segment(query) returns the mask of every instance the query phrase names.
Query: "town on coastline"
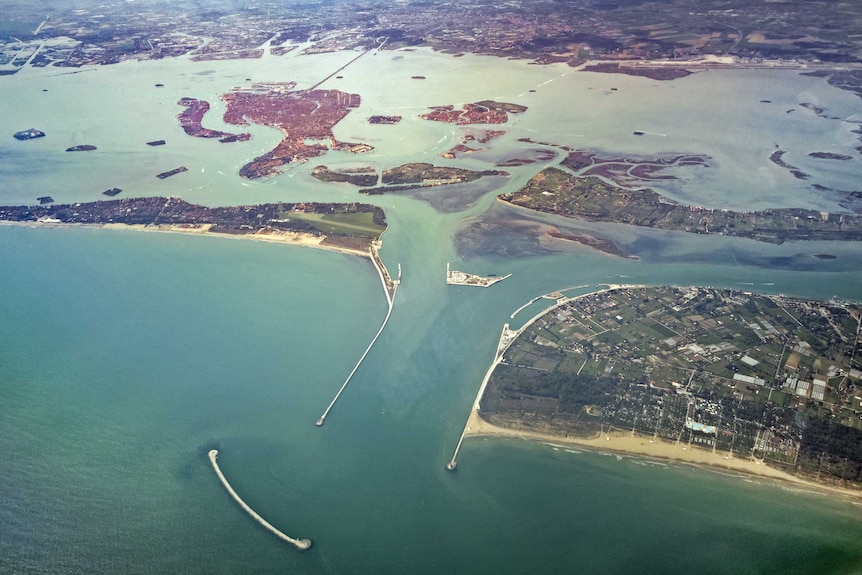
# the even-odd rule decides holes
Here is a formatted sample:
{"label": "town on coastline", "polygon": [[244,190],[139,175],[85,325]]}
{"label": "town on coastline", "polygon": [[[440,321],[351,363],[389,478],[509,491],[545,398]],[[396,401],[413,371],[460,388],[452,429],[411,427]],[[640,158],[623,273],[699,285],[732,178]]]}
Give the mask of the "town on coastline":
{"label": "town on coastline", "polygon": [[862,487],[862,308],[850,302],[821,302],[702,287],[654,287],[616,286],[571,299],[557,293],[557,302],[518,331],[504,330],[501,348],[475,406],[477,415],[494,426],[562,438],[595,438],[614,431],[711,451],[728,458],[749,459],[809,479],[841,486]]}
{"label": "town on coastline", "polygon": [[147,197],[61,205],[19,206],[0,206],[0,221],[49,225],[54,224],[72,224],[137,226],[148,230],[216,234],[258,239],[291,241],[306,238],[313,240],[308,245],[345,251],[370,257],[379,245],[380,238],[386,227],[385,214],[381,208],[361,203],[338,204],[324,203],[278,203],[225,207],[209,207],[191,204],[179,198]]}

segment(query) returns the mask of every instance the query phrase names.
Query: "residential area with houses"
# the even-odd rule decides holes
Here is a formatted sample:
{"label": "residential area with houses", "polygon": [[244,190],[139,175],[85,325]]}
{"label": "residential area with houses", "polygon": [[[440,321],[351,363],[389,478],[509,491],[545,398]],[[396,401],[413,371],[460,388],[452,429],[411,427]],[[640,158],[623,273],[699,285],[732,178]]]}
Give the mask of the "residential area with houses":
{"label": "residential area with houses", "polygon": [[862,370],[860,338],[861,308],[842,302],[818,302],[702,287],[618,287],[568,300],[535,322],[510,346],[492,378],[482,402],[482,415],[496,425],[537,429],[560,435],[589,435],[610,427],[725,452],[730,456],[747,456],[802,473],[830,476],[843,481],[862,480],[862,441],[846,441],[848,435],[862,439]]}

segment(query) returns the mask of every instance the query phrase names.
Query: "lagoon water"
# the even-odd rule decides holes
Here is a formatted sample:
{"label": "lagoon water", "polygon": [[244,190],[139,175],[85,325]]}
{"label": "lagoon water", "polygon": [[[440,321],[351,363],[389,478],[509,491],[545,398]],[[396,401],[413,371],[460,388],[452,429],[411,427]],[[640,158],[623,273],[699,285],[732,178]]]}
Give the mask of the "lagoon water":
{"label": "lagoon water", "polygon": [[[375,332],[387,309],[378,278],[368,261],[335,253],[239,240],[82,228],[0,227],[0,572],[21,573],[744,573],[862,573],[862,510],[855,505],[753,479],[685,467],[507,440],[468,439],[454,474],[444,470],[508,314],[535,295],[570,286],[608,282],[698,284],[822,298],[862,299],[862,248],[844,243],[770,245],[753,242],[621,229],[614,231],[641,261],[609,257],[578,247],[564,251],[505,249],[512,236],[494,231],[469,255],[453,240],[471,219],[493,211],[495,191],[454,198],[441,213],[425,201],[397,196],[373,196],[391,223],[381,255],[391,270],[400,262],[405,272],[389,325],[321,429],[313,425]],[[419,51],[368,54],[323,87],[359,92],[364,103],[335,129],[341,140],[370,142],[378,148],[367,157],[333,153],[264,183],[243,183],[235,173],[241,164],[275,144],[278,133],[256,126],[250,142],[226,144],[186,137],[174,121],[180,96],[207,98],[218,112],[217,95],[251,81],[293,81],[306,88],[353,56],[342,54],[232,62],[162,61],[69,71],[29,70],[0,80],[0,102],[17,112],[0,120],[3,132],[38,126],[48,137],[26,142],[0,138],[0,204],[27,203],[46,193],[60,202],[97,200],[108,187],[124,188],[122,197],[169,194],[212,205],[281,201],[369,201],[349,187],[320,184],[307,175],[313,165],[366,162],[385,168],[407,161],[444,162],[435,155],[457,143],[458,128],[416,119],[424,106],[493,98],[532,106],[488,152],[458,164],[484,169],[494,157],[532,148],[519,137],[628,154],[691,152],[713,157],[710,169],[680,173],[684,185],[661,190],[681,200],[725,207],[801,206],[835,211],[840,200],[792,177],[767,160],[776,142],[819,183],[847,190],[860,178],[860,160],[825,165],[806,159],[808,151],[846,151],[855,145],[844,121],[818,117],[798,103],[816,103],[837,118],[852,118],[859,100],[816,79],[788,72],[713,71],[668,83],[468,56],[461,58]],[[300,553],[259,527],[229,499],[205,457],[214,447],[226,477],[246,502],[285,534],[313,539],[313,549]],[[513,277],[488,290],[444,285],[445,262],[475,273],[512,273]],[[400,113],[406,118],[396,126],[369,126],[364,119],[372,113]],[[515,168],[504,189],[514,189],[541,168]],[[190,171],[160,182],[154,173],[186,164]],[[66,146],[96,143],[98,152],[65,154]],[[634,128],[666,135],[633,139]],[[169,145],[149,149],[143,142],[165,138]],[[205,125],[225,129],[214,114]]]}

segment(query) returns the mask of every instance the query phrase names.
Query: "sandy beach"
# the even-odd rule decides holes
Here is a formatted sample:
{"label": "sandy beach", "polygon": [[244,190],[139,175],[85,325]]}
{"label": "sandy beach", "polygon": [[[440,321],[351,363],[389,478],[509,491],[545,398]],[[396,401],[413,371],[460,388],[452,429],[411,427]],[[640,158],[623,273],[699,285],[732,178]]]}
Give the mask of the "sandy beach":
{"label": "sandy beach", "polygon": [[273,230],[259,230],[251,234],[227,234],[210,231],[213,224],[191,225],[182,224],[176,225],[156,225],[103,224],[98,226],[107,229],[169,233],[179,233],[197,235],[207,235],[215,237],[261,241],[286,244],[304,247],[310,247],[364,257],[370,257],[369,252],[340,247],[323,243],[327,237],[307,233]]}
{"label": "sandy beach", "polygon": [[754,459],[731,456],[726,452],[718,452],[688,445],[684,442],[676,443],[648,437],[616,429],[593,438],[581,438],[565,437],[499,427],[489,423],[480,417],[477,410],[473,409],[466,424],[465,437],[496,437],[515,438],[546,443],[578,447],[596,451],[601,451],[659,459],[729,471],[783,482],[788,488],[792,483],[793,489],[819,494],[837,495],[862,505],[862,491],[818,483],[771,467]]}
{"label": "sandy beach", "polygon": [[231,234],[211,232],[212,224],[191,225],[187,224],[165,225],[122,224],[118,223],[98,224],[61,223],[53,222],[22,222],[0,221],[0,225],[11,225],[31,227],[86,227],[125,231],[135,231],[165,233],[178,233],[194,235],[207,235],[215,237],[272,242],[339,252],[344,254],[370,258],[370,252],[346,248],[324,243],[326,236],[295,232],[274,230],[260,230],[251,234]]}

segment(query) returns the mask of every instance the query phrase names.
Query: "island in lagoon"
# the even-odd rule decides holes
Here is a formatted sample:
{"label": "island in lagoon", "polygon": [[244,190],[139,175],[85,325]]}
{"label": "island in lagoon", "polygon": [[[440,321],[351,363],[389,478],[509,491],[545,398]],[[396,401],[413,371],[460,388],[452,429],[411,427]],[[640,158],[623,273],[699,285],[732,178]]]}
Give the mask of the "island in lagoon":
{"label": "island in lagoon", "polygon": [[817,159],[827,159],[832,160],[847,161],[853,159],[849,155],[831,152],[811,152],[807,156]]}
{"label": "island in lagoon", "polygon": [[13,134],[13,137],[18,140],[27,140],[44,137],[45,133],[42,131],[34,128],[30,128],[30,129],[19,131]]}
{"label": "island in lagoon", "polygon": [[[224,94],[221,98],[228,104],[223,119],[228,124],[244,126],[251,122],[279,129],[285,136],[273,150],[255,158],[241,168],[240,175],[249,179],[272,177],[282,171],[283,167],[295,163],[303,163],[310,158],[325,154],[329,149],[354,153],[370,152],[374,148],[368,144],[337,141],[331,129],[352,110],[360,105],[360,95],[334,90],[321,90],[317,89],[294,91],[295,83],[256,85],[248,89],[240,89]],[[328,147],[322,142],[328,142]]]}
{"label": "island in lagoon", "polygon": [[185,108],[178,116],[178,120],[185,133],[193,137],[210,138],[218,138],[220,142],[225,143],[248,140],[252,135],[248,133],[234,134],[226,132],[204,128],[202,125],[203,116],[207,113],[210,108],[210,104],[206,101],[188,97],[183,97],[176,103]]}
{"label": "island in lagoon", "polygon": [[480,101],[480,102],[465,104],[462,109],[456,109],[454,105],[443,105],[431,107],[432,112],[420,115],[421,118],[434,121],[453,123],[458,125],[477,124],[502,124],[508,121],[508,114],[520,114],[527,110],[526,106],[508,103],[503,103],[490,100]]}
{"label": "island in lagoon", "polygon": [[184,172],[188,171],[188,168],[184,166],[179,166],[177,168],[160,173],[155,176],[159,179],[165,179],[178,174]]}
{"label": "island in lagoon", "polygon": [[320,165],[313,169],[311,175],[315,178],[323,182],[328,182],[349,183],[358,186],[374,186],[378,181],[377,171],[372,167],[333,170],[324,165]]}
{"label": "island in lagoon", "polygon": [[704,234],[716,234],[743,237],[765,242],[780,244],[786,241],[815,240],[862,241],[862,216],[850,214],[836,214],[804,209],[773,209],[754,212],[740,212],[674,204],[651,189],[630,189],[610,184],[595,176],[577,176],[557,168],[547,168],[535,176],[519,191],[499,196],[502,201],[533,210],[574,218]]}
{"label": "island in lagoon", "polygon": [[449,263],[447,263],[446,278],[447,285],[459,285],[479,287],[489,287],[511,276],[511,274],[503,276],[491,276],[485,277],[460,271],[450,269]]}
{"label": "island in lagoon", "polygon": [[381,180],[383,185],[371,188],[361,189],[360,193],[371,195],[409,190],[413,189],[471,182],[487,176],[509,176],[508,172],[497,170],[488,170],[478,171],[446,166],[435,166],[429,163],[420,162],[406,164],[383,170]]}
{"label": "island in lagoon", "polygon": [[383,115],[376,115],[369,117],[368,122],[372,124],[394,125],[398,123],[402,120],[402,116],[396,115],[389,116]]}
{"label": "island in lagoon", "polygon": [[462,128],[460,143],[449,150],[440,154],[443,158],[452,159],[460,158],[464,155],[486,150],[488,148],[474,147],[473,143],[486,144],[495,139],[506,134],[506,130],[492,130],[480,129]]}
{"label": "island in lagoon", "polygon": [[[621,187],[637,187],[652,181],[666,181],[679,179],[676,175],[664,173],[673,168],[690,167],[709,168],[709,158],[701,154],[670,154],[654,157],[611,157],[588,150],[571,150],[561,163],[562,166],[576,172],[578,176],[597,176],[607,180]],[[634,134],[644,134],[642,131]]]}

